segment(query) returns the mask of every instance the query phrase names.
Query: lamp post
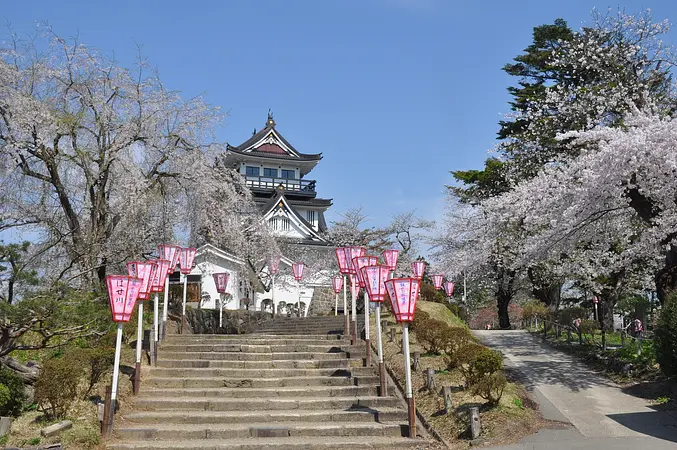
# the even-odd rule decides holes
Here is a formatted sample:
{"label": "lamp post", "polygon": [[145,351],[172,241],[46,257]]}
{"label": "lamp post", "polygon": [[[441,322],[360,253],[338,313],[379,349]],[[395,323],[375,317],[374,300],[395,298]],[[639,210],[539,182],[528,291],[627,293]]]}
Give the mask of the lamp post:
{"label": "lamp post", "polygon": [[598,303],[599,301],[597,296],[593,296],[593,299],[592,299],[594,307],[594,318],[595,320],[599,320],[598,307]]}
{"label": "lamp post", "polygon": [[[378,262],[378,258],[374,256],[360,256],[352,259],[352,261],[360,289],[366,287],[366,283],[362,275],[361,268],[372,265],[376,265]],[[370,301],[369,296],[365,288],[364,304],[365,334],[366,354],[365,365],[370,367],[371,363],[370,327],[370,317],[369,317]]]}
{"label": "lamp post", "polygon": [[137,337],[136,348],[135,371],[133,385],[133,393],[138,395],[140,384],[142,343],[143,339],[143,300],[148,300],[151,290],[152,280],[158,268],[157,264],[152,261],[140,261],[136,262],[130,262],[126,264],[129,276],[139,278],[142,280],[139,290],[138,296],[139,304],[137,318]]}
{"label": "lamp post", "polygon": [[381,252],[384,260],[384,265],[389,268],[390,272],[394,272],[396,268],[399,254],[399,251],[394,249],[388,249]]}
{"label": "lamp post", "polygon": [[414,278],[420,281],[422,280],[426,265],[425,261],[418,260],[413,262],[412,263],[413,278]]}
{"label": "lamp post", "polygon": [[181,326],[181,335],[184,331],[187,294],[187,277],[191,271],[196,252],[196,248],[182,248],[180,254],[179,263],[180,267],[180,271],[183,276],[183,290],[182,303]]}
{"label": "lamp post", "polygon": [[137,277],[120,275],[110,275],[106,277],[106,283],[112,316],[113,321],[117,323],[116,343],[111,391],[111,400],[109,405],[107,405],[106,418],[103,425],[103,434],[107,436],[112,427],[118,388],[120,359],[122,338],[123,323],[128,322],[130,319],[141,288],[143,283],[143,279]]}
{"label": "lamp post", "polygon": [[168,315],[169,291],[169,274],[173,274],[178,263],[181,251],[181,246],[163,244],[158,246],[158,251],[160,258],[171,261],[167,277],[165,281],[164,292],[164,299],[162,320],[160,336],[163,341],[164,341],[166,334],[166,327]]}
{"label": "lamp post", "polygon": [[297,304],[297,316],[301,318],[300,303],[300,283],[302,279],[305,266],[303,262],[297,262],[292,265],[293,274],[295,279],[297,282],[297,299],[298,297]]}
{"label": "lamp post", "polygon": [[414,438],[416,434],[415,400],[413,396],[411,377],[411,368],[408,331],[409,323],[414,320],[415,309],[419,294],[421,280],[414,278],[393,278],[386,281],[385,284],[392,306],[396,321],[403,325],[402,342],[404,356],[405,374],[405,395],[408,405],[409,438]]}
{"label": "lamp post", "polygon": [[444,275],[438,274],[434,274],[436,275],[431,275],[430,277],[436,289],[438,290],[442,288],[442,284],[444,279]]}
{"label": "lamp post", "polygon": [[272,280],[271,281],[271,295],[272,307],[273,311],[272,312],[274,318],[276,310],[275,297],[275,278],[279,271],[280,257],[278,256],[274,256],[269,259],[268,264],[269,272],[271,275]]}
{"label": "lamp post", "polygon": [[335,293],[335,316],[337,316],[338,300],[338,296],[340,291],[343,289],[344,285],[344,277],[340,276],[337,275],[332,278],[332,286]]}
{"label": "lamp post", "polygon": [[[344,318],[344,335],[352,335],[350,332],[349,315],[347,303],[347,284],[346,276],[350,274],[349,253],[348,248],[343,247],[335,249],[339,270],[343,276],[343,296]],[[354,340],[350,343],[354,346]]]}
{"label": "lamp post", "polygon": [[160,259],[152,261],[157,264],[157,268],[151,280],[151,290],[154,294],[154,315],[153,342],[149,344],[153,346],[153,357],[152,362],[154,366],[157,361],[157,356],[159,324],[159,294],[165,287],[167,277],[171,262],[170,260]]}
{"label": "lamp post", "polygon": [[223,298],[226,292],[227,286],[229,279],[229,274],[226,272],[222,272],[218,273],[213,273],[214,282],[218,293],[220,294],[219,299],[219,330],[222,326]]}
{"label": "lamp post", "polygon": [[356,304],[359,293],[359,283],[356,276],[356,272],[352,262],[353,259],[357,257],[365,256],[367,248],[356,246],[345,248],[347,261],[347,267],[348,273],[352,276],[350,277],[351,283],[351,296],[352,300],[351,309],[351,345],[355,345],[357,341],[357,319]]}
{"label": "lamp post", "polygon": [[362,277],[365,281],[365,288],[369,295],[369,299],[375,303],[375,315],[378,357],[380,380],[380,388],[379,395],[383,397],[387,396],[387,386],[383,356],[382,334],[381,325],[381,304],[384,302],[386,293],[385,282],[389,277],[390,271],[388,267],[375,264],[367,266],[361,268]]}
{"label": "lamp post", "polygon": [[446,294],[447,297],[450,298],[453,296],[454,290],[454,282],[448,281],[444,283],[443,284],[444,290]]}

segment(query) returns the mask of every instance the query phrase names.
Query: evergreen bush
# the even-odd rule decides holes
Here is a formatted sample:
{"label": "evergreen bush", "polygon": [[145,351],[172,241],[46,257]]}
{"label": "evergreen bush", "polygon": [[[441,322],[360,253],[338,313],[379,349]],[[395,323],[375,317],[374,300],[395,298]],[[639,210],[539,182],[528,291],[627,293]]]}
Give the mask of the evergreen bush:
{"label": "evergreen bush", "polygon": [[[0,368],[0,387],[3,387],[2,391],[8,395],[5,401],[0,400],[0,416],[7,416],[18,417],[22,412],[24,404],[27,398],[24,387],[24,384],[22,379],[10,369],[6,368]],[[5,394],[0,394],[0,398],[4,398]]]}
{"label": "evergreen bush", "polygon": [[670,297],[669,302],[661,311],[654,333],[654,344],[656,355],[656,359],[659,364],[662,372],[667,376],[677,380],[677,294]]}

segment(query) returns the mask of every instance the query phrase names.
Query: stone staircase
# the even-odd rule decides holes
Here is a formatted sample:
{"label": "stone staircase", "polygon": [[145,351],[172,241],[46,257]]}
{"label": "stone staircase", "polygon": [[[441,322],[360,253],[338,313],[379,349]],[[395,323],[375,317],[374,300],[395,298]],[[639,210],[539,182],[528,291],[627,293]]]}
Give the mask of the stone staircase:
{"label": "stone staircase", "polygon": [[280,449],[427,448],[427,440],[407,438],[407,410],[398,397],[378,397],[378,376],[373,367],[363,367],[364,344],[354,346],[342,335],[343,319],[339,317],[277,318],[256,333],[245,335],[168,335],[160,350],[157,366],[150,369],[143,380],[140,395],[133,400],[131,411],[118,414],[113,437],[107,446],[113,449],[212,449],[227,450]]}

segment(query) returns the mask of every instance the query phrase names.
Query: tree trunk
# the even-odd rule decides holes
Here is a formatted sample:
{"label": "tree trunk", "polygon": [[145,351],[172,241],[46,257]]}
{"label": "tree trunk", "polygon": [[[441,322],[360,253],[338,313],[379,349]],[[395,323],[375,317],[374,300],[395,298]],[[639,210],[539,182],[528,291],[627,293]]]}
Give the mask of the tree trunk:
{"label": "tree trunk", "polygon": [[562,283],[560,280],[553,278],[547,270],[539,267],[529,267],[527,273],[532,286],[532,293],[535,298],[547,306],[553,312],[558,311],[561,298],[561,293]]}
{"label": "tree trunk", "polygon": [[677,246],[671,244],[666,256],[664,266],[657,273],[655,277],[656,290],[659,301],[662,306],[666,306],[670,296],[677,288]]}
{"label": "tree trunk", "polygon": [[0,364],[6,366],[22,379],[25,384],[33,385],[37,379],[40,370],[36,367],[32,367],[26,366],[22,364],[10,357],[6,357],[1,359],[0,360]]}
{"label": "tree trunk", "polygon": [[498,305],[499,329],[509,329],[511,328],[509,316],[508,311],[508,306],[511,300],[511,296],[502,295],[499,291],[498,300]]}

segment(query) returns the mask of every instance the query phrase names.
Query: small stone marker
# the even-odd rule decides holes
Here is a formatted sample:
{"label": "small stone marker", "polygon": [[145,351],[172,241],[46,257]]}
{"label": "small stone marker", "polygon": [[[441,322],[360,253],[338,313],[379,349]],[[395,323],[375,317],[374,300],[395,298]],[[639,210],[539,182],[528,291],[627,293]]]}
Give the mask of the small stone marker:
{"label": "small stone marker", "polygon": [[481,427],[479,411],[479,407],[470,407],[470,425],[471,437],[473,440],[478,438],[481,432]]}
{"label": "small stone marker", "polygon": [[73,424],[71,420],[65,420],[56,424],[46,427],[41,430],[41,435],[44,437],[50,437],[63,431],[72,428]]}
{"label": "small stone marker", "polygon": [[102,422],[104,419],[104,413],[105,407],[104,403],[98,403],[97,405],[96,403],[97,413],[97,417],[99,422]]}
{"label": "small stone marker", "polygon": [[426,387],[430,392],[434,391],[436,386],[435,379],[435,370],[432,368],[428,368],[426,371]]}
{"label": "small stone marker", "polygon": [[418,371],[420,367],[420,352],[416,351],[414,352],[413,353],[413,369],[414,371]]}
{"label": "small stone marker", "polygon": [[0,437],[7,435],[11,431],[12,419],[13,418],[7,417],[0,417]]}
{"label": "small stone marker", "polygon": [[444,404],[445,414],[449,415],[452,411],[453,406],[452,405],[452,395],[451,386],[443,386],[441,392],[441,394],[443,398]]}

